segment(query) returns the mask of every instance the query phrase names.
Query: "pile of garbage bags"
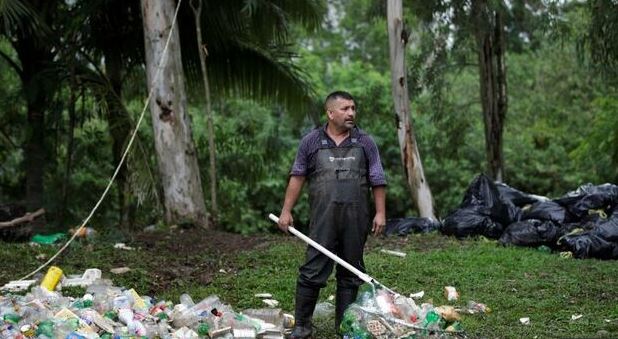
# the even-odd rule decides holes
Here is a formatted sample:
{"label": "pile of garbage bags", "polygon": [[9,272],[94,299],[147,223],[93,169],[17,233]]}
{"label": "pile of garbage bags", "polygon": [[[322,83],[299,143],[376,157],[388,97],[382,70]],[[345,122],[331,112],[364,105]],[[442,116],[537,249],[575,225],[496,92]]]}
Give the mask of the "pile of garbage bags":
{"label": "pile of garbage bags", "polygon": [[9,294],[0,296],[1,338],[32,338],[49,339],[56,338],[79,339],[106,338],[283,338],[285,333],[293,327],[294,319],[291,315],[284,314],[280,308],[249,309],[237,314],[229,305],[223,303],[215,294],[195,303],[187,293],[181,296],[180,303],[175,305],[171,302],[138,295],[137,291],[113,286],[109,280],[98,280],[87,288],[86,293],[80,298],[65,297],[59,291],[50,291],[42,286],[35,286],[25,296]]}
{"label": "pile of garbage bags", "polygon": [[340,328],[344,338],[352,339],[377,338],[388,338],[447,337],[466,337],[460,322],[462,313],[487,313],[491,310],[484,305],[470,301],[467,306],[459,308],[448,305],[436,307],[429,303],[423,303],[418,306],[414,300],[378,286],[364,285],[359,294],[356,301],[346,309]]}
{"label": "pile of garbage bags", "polygon": [[461,237],[480,235],[494,239],[498,239],[501,244],[532,247],[547,246],[556,251],[571,252],[575,258],[618,259],[618,186],[611,184],[596,185],[586,184],[556,200],[523,192],[502,183],[495,183],[485,175],[478,175],[468,188],[461,204],[445,218],[439,228],[443,234]]}

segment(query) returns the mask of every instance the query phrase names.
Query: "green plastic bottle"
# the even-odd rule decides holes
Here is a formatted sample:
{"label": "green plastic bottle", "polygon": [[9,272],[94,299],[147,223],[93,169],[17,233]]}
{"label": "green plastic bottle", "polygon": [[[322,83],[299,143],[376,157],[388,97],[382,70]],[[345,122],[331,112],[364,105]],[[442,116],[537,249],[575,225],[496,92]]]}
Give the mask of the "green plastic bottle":
{"label": "green plastic bottle", "polygon": [[79,320],[80,319],[73,318],[69,318],[71,319],[67,319],[66,322],[70,328],[74,331],[78,329],[80,325]]}
{"label": "green plastic bottle", "polygon": [[87,300],[82,299],[75,301],[72,306],[78,309],[91,308],[93,304],[92,300]]}
{"label": "green plastic bottle", "polygon": [[356,317],[353,311],[349,310],[346,310],[342,319],[339,330],[343,333],[347,333],[351,334],[353,331],[353,327],[354,325],[357,321]]}
{"label": "green plastic bottle", "polygon": [[104,313],[104,317],[114,321],[116,321],[118,320],[118,316],[116,312],[112,311],[108,311]]}
{"label": "green plastic bottle", "polygon": [[205,337],[209,335],[210,327],[208,324],[204,323],[201,323],[198,325],[197,332],[200,337]]}
{"label": "green plastic bottle", "polygon": [[429,311],[427,314],[423,323],[423,327],[427,330],[431,331],[438,330],[442,329],[444,327],[445,323],[444,321],[439,314],[434,311]]}
{"label": "green plastic bottle", "polygon": [[21,320],[21,318],[18,314],[12,313],[6,313],[3,318],[5,322],[16,324]]}
{"label": "green plastic bottle", "polygon": [[54,325],[53,321],[49,320],[44,320],[39,323],[35,332],[37,336],[39,336],[43,335],[49,338],[53,338],[54,336]]}

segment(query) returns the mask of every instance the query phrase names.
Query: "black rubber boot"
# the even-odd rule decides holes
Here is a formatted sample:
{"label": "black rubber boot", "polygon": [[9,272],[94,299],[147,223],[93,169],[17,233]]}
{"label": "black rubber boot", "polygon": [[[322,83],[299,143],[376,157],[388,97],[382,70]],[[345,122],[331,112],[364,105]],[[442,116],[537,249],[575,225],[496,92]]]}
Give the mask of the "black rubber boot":
{"label": "black rubber boot", "polygon": [[314,289],[302,286],[297,284],[295,307],[295,325],[293,331],[287,338],[290,339],[305,339],[312,338],[313,333],[312,324],[312,317],[317,301],[319,294],[319,289]]}
{"label": "black rubber boot", "polygon": [[358,288],[346,288],[338,287],[337,290],[336,297],[335,320],[335,329],[339,334],[340,330],[340,325],[342,321],[344,313],[347,307],[356,300]]}

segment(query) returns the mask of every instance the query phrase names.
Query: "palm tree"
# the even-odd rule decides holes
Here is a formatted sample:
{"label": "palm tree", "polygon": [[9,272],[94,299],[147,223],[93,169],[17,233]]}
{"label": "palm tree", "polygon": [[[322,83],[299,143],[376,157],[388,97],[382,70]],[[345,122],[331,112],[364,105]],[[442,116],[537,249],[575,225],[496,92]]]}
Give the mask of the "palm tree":
{"label": "palm tree", "polygon": [[43,204],[43,179],[46,161],[45,134],[45,115],[49,101],[53,96],[57,86],[56,82],[45,76],[45,72],[54,62],[55,53],[48,38],[50,33],[49,24],[58,5],[56,1],[32,0],[28,1],[12,0],[0,1],[0,20],[2,28],[1,34],[8,38],[16,53],[18,60],[13,60],[8,54],[0,52],[0,56],[11,66],[20,77],[22,85],[22,92],[27,104],[27,139],[24,146],[24,160],[26,172],[26,204],[29,209],[40,208]]}

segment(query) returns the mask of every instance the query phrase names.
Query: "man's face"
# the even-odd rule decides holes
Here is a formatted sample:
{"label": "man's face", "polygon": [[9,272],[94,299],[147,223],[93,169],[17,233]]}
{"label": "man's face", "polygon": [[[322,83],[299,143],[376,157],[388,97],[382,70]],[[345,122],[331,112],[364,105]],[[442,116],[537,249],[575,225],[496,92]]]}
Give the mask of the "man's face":
{"label": "man's face", "polygon": [[336,98],[338,99],[332,101],[328,106],[328,110],[327,110],[329,122],[333,124],[336,129],[341,130],[348,130],[352,129],[355,125],[356,108],[353,100],[349,100],[341,98]]}

